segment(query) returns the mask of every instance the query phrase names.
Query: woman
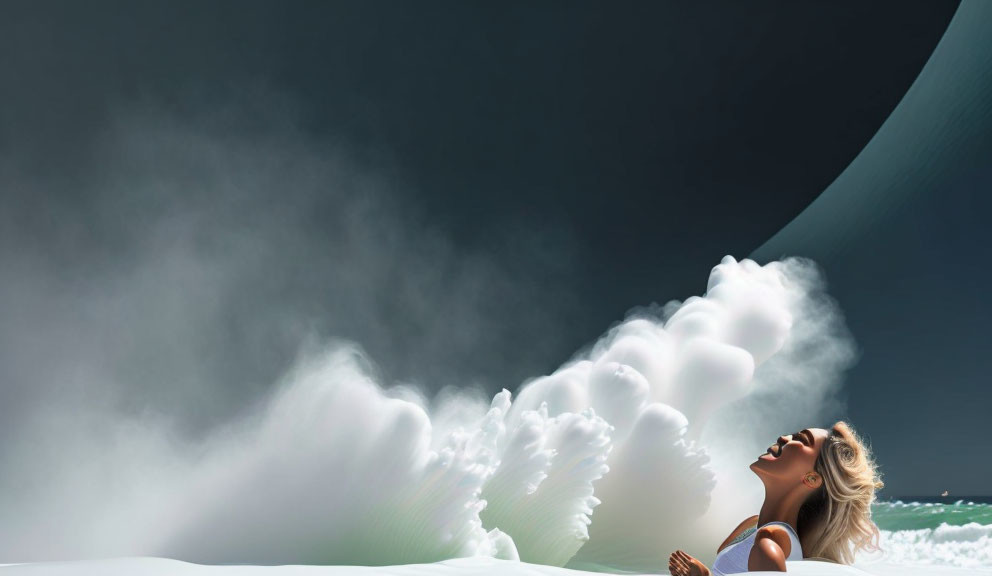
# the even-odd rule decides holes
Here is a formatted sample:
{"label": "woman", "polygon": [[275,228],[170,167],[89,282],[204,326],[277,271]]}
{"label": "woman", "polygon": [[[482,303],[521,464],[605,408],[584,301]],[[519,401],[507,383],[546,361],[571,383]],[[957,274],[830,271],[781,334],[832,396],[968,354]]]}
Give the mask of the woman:
{"label": "woman", "polygon": [[[721,545],[711,573],[717,575],[751,571],[786,571],[785,561],[813,558],[848,564],[853,562],[855,553],[861,549],[877,549],[878,529],[871,519],[871,506],[877,490],[884,486],[879,479],[870,452],[846,422],[837,422],[830,431],[814,428],[783,436],[749,467],[761,480],[765,488],[765,498],[759,514],[742,522]],[[679,550],[670,556],[669,569],[672,576],[708,576],[711,571],[696,559]]]}

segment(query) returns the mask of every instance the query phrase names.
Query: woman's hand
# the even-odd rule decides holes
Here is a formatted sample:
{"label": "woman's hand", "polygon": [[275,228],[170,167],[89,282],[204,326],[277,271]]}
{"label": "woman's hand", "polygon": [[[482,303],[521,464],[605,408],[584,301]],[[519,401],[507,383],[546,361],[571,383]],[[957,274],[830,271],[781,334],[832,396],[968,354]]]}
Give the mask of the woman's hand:
{"label": "woman's hand", "polygon": [[683,551],[679,550],[671,554],[669,561],[669,571],[672,576],[710,576],[710,571],[703,563],[689,555]]}
{"label": "woman's hand", "polygon": [[775,525],[760,527],[755,536],[755,540],[748,559],[748,571],[775,571],[786,572],[785,560],[791,552],[791,541],[787,532],[783,527]]}

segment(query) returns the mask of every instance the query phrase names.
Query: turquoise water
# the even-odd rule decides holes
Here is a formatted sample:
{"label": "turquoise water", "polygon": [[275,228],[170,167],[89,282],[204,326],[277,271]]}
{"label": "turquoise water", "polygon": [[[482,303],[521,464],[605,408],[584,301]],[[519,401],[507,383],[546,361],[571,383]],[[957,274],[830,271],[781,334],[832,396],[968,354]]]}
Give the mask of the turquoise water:
{"label": "turquoise water", "polygon": [[973,522],[983,525],[992,525],[992,496],[966,496],[934,497],[906,496],[897,498],[881,500],[873,506],[873,519],[880,529],[889,531],[906,530],[935,529],[943,523],[952,526],[960,526]]}

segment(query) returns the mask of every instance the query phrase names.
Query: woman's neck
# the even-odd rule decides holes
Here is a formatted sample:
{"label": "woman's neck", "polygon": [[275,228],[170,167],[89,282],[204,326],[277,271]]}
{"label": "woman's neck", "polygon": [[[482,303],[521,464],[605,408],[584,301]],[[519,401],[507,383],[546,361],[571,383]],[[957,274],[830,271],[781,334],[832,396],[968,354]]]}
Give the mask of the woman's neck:
{"label": "woman's neck", "polygon": [[758,523],[759,527],[771,522],[783,522],[789,525],[796,531],[799,510],[803,503],[806,494],[795,491],[783,492],[771,490],[765,485],[765,497],[759,514]]}

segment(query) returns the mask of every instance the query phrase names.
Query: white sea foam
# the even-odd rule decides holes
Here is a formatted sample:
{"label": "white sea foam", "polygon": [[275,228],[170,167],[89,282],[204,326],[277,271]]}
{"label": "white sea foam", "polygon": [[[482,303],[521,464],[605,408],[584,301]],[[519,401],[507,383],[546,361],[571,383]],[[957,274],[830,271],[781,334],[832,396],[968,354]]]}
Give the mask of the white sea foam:
{"label": "white sea foam", "polygon": [[590,563],[649,571],[661,569],[674,548],[685,548],[709,562],[716,542],[760,504],[760,484],[746,467],[780,432],[819,423],[838,378],[851,360],[851,345],[834,304],[823,293],[819,276],[810,262],[794,259],[762,265],[726,257],[711,273],[705,295],[636,313],[552,374],[524,383],[515,399],[505,390],[488,403],[457,393],[436,404],[433,412],[415,390],[383,387],[358,347],[340,343],[309,351],[258,411],[193,445],[180,444],[149,422],[118,423],[109,443],[78,448],[96,460],[55,470],[50,482],[25,489],[23,504],[5,522],[17,517],[20,530],[0,543],[3,558],[15,561],[60,556],[161,555],[194,561],[252,563],[401,564],[470,556],[508,558],[543,564]]}
{"label": "white sea foam", "polygon": [[[951,566],[992,570],[992,525],[984,525],[972,522],[964,525],[955,526],[944,523],[933,529],[882,531],[880,542],[882,553],[874,556],[889,564],[899,564],[931,566]],[[871,561],[872,555],[866,555],[864,560]]]}
{"label": "white sea foam", "polygon": [[[541,565],[479,557],[455,559],[436,563],[381,567],[349,566],[206,566],[158,558],[126,558],[109,560],[6,566],[0,565],[0,573],[4,576],[34,576],[38,574],[49,576],[132,576],[137,573],[146,576],[370,576],[374,574],[384,576],[449,576],[455,574],[462,576],[591,576],[595,573]],[[963,569],[951,567],[909,567],[902,565],[874,564],[866,569],[821,562],[787,562],[787,573],[800,576],[973,576],[992,573],[978,569]],[[749,572],[748,575],[776,575],[780,572]]]}

